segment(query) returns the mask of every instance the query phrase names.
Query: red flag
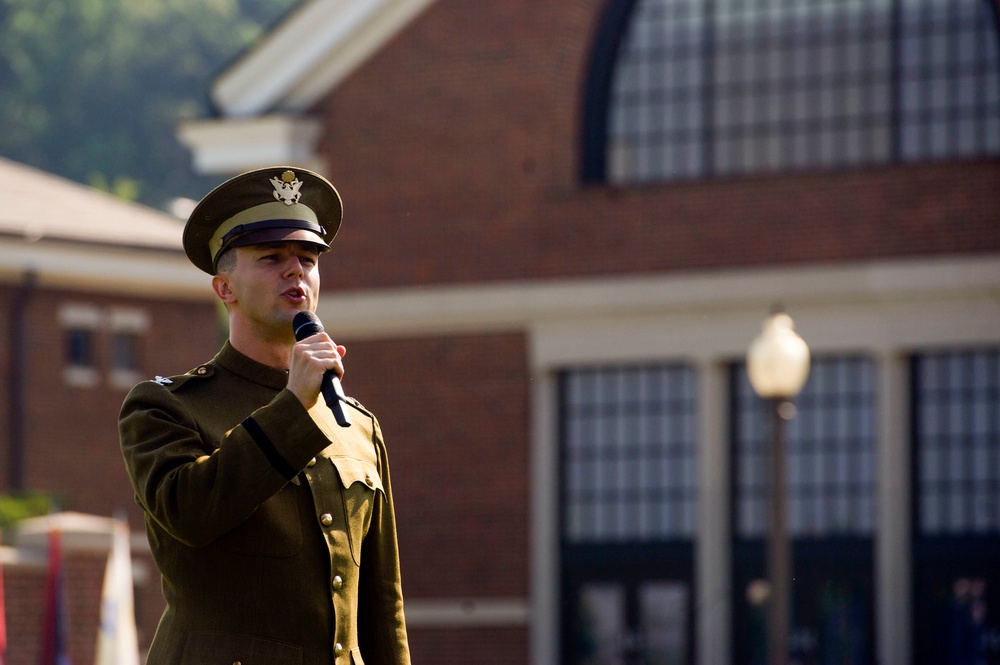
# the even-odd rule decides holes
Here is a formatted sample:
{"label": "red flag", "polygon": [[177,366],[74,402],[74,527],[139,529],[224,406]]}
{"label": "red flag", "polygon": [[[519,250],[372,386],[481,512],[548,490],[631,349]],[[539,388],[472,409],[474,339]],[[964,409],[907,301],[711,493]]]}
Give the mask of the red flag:
{"label": "red flag", "polygon": [[64,577],[61,554],[61,533],[53,528],[49,534],[48,564],[45,589],[45,600],[42,630],[42,641],[40,665],[71,665],[68,654],[67,623],[65,613],[65,600]]}

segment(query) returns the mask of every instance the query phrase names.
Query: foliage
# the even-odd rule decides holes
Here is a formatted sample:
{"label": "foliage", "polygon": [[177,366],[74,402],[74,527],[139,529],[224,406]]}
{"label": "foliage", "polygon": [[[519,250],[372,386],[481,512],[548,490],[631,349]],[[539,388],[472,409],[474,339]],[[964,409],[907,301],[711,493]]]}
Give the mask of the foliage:
{"label": "foliage", "polygon": [[189,153],[175,138],[175,129],[182,119],[209,115],[208,86],[224,65],[234,60],[295,4],[297,0],[13,0],[0,1],[0,155],[160,208],[177,195],[198,199],[214,182],[194,174]]}
{"label": "foliage", "polygon": [[0,530],[6,532],[11,525],[20,520],[48,514],[56,508],[57,502],[54,497],[46,493],[36,491],[32,492],[0,494]]}

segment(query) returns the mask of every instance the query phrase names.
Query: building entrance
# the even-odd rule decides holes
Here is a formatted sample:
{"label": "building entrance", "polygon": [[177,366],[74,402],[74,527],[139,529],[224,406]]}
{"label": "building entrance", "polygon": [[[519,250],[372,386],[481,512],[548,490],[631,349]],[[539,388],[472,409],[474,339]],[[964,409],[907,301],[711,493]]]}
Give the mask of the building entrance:
{"label": "building entrance", "polygon": [[963,544],[959,538],[947,543],[921,543],[917,545],[917,558],[914,568],[914,660],[916,665],[1000,665],[1000,570],[997,563],[1000,558],[1000,544],[994,539],[969,539]]}
{"label": "building entrance", "polygon": [[[569,565],[563,597],[563,662],[567,665],[688,665],[693,662],[693,591],[690,581],[690,565],[676,566],[674,555],[686,553],[662,551],[658,556],[652,547],[639,547],[626,552],[593,552],[580,559],[604,559],[603,564]],[[597,548],[608,550],[619,548]]]}
{"label": "building entrance", "polygon": [[[840,665],[866,665],[874,662],[874,645],[872,544],[869,539],[837,540],[795,543],[792,588],[792,623],[790,631],[790,661],[799,665],[824,665],[831,662]],[[744,665],[767,665],[767,612],[770,588],[766,575],[763,544],[750,543],[737,546],[734,585],[735,662]]]}

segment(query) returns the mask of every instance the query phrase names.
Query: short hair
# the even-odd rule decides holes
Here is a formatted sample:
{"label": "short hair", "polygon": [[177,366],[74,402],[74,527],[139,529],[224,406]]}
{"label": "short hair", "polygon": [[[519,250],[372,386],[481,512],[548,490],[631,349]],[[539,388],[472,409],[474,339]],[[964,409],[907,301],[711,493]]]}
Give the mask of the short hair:
{"label": "short hair", "polygon": [[217,257],[215,274],[226,272],[230,272],[235,269],[237,261],[237,253],[233,250],[236,248],[232,248],[225,251]]}

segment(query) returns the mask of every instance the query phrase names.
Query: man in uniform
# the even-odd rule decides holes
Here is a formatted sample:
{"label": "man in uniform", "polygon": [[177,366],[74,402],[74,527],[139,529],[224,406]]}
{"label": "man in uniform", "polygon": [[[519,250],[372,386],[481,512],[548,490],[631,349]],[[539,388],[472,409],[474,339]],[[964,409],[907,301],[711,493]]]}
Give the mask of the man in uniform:
{"label": "man in uniform", "polygon": [[377,419],[354,400],[345,398],[350,426],[339,426],[320,394],[322,377],[330,370],[342,377],[344,349],[322,332],[296,342],[291,321],[298,312],[316,310],[319,286],[318,260],[338,231],[342,217],[341,197],[323,177],[299,167],[272,167],[241,174],[211,191],[192,212],[184,231],[184,249],[195,266],[212,275],[212,287],[229,312],[230,338],[215,358],[183,375],[143,382],[134,387],[124,402],[118,426],[126,468],[145,518],[148,539],[161,574],[166,606],[149,651],[148,665],[240,664],[245,665],[399,665],[409,663],[387,453]]}

